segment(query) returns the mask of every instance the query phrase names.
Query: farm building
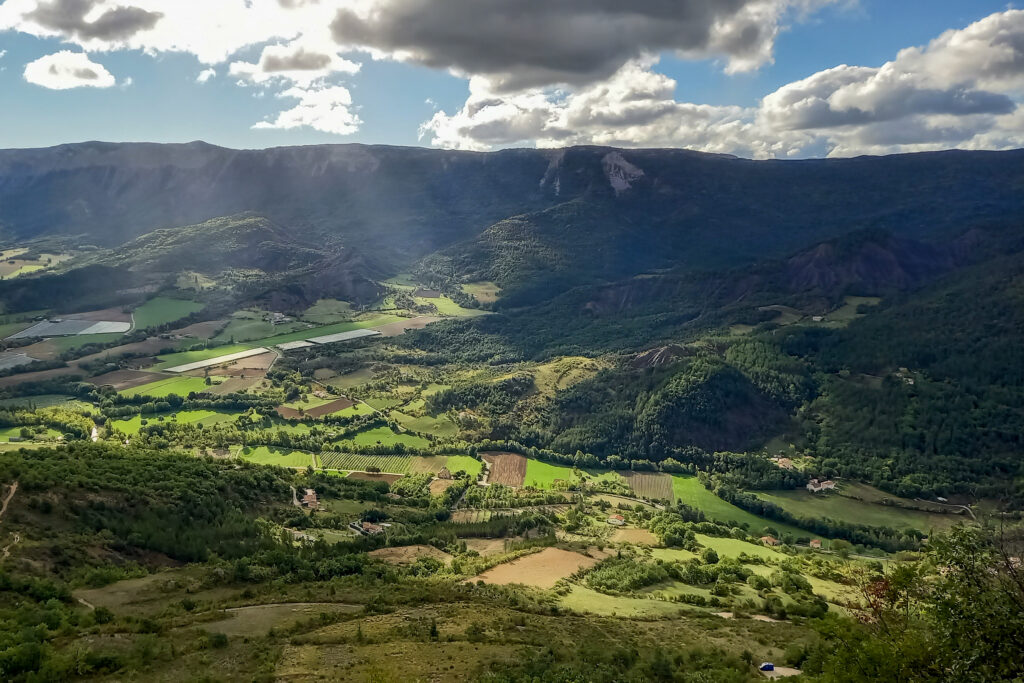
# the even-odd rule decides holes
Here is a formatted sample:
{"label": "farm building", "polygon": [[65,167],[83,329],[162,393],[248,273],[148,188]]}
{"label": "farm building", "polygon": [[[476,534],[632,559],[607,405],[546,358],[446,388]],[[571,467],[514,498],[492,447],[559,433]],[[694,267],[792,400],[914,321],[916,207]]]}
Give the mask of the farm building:
{"label": "farm building", "polygon": [[771,536],[764,536],[759,539],[764,545],[769,546],[777,546],[781,544],[779,540]]}
{"label": "farm building", "polygon": [[384,529],[382,526],[369,522],[365,521],[361,523],[361,527],[364,533],[370,535],[374,535],[378,534],[383,533]]}
{"label": "farm building", "polygon": [[607,519],[607,523],[614,526],[623,526],[625,523],[625,518],[621,515],[616,514],[608,517]]}
{"label": "farm building", "polygon": [[445,480],[449,480],[454,479],[447,467],[442,467],[436,474],[437,479]]}
{"label": "farm building", "polygon": [[307,488],[301,502],[302,506],[311,509],[317,509],[319,504],[317,495],[314,489]]}
{"label": "farm building", "polygon": [[809,541],[809,546],[813,549],[820,549],[822,546],[822,541],[819,539],[813,539]]}
{"label": "farm building", "polygon": [[790,470],[796,469],[791,458],[781,457],[779,458],[773,458],[779,468]]}
{"label": "farm building", "polygon": [[820,481],[817,479],[812,479],[806,486],[807,490],[815,493],[828,490],[834,490],[836,485],[833,480]]}

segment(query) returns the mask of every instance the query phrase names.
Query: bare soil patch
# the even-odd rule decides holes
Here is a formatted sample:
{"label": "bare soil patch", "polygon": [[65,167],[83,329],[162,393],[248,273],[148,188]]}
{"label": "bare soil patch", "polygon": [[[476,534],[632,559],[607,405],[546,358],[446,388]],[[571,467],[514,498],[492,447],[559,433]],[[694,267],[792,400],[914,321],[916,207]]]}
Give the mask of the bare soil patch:
{"label": "bare soil patch", "polygon": [[421,557],[431,557],[449,565],[453,558],[450,554],[428,545],[413,545],[407,546],[383,548],[367,553],[370,557],[394,564],[401,565],[409,565],[414,563]]}
{"label": "bare soil patch", "polygon": [[440,320],[440,318],[435,316],[419,316],[408,319],[394,322],[379,326],[373,329],[378,330],[383,336],[388,337],[398,336],[410,329],[420,329],[433,322]]}
{"label": "bare soil patch", "polygon": [[659,539],[647,529],[637,528],[617,528],[611,536],[611,541],[614,542],[628,543],[636,545],[649,545],[653,546],[661,544]]}
{"label": "bare soil patch", "polygon": [[551,588],[561,579],[569,576],[581,569],[594,566],[599,560],[581,554],[556,548],[547,548],[543,550],[494,567],[469,580],[501,585],[517,583],[542,588]]}
{"label": "bare soil patch", "polygon": [[168,375],[132,370],[117,370],[90,378],[87,381],[97,386],[111,385],[115,390],[120,391],[136,387],[165,378]]}
{"label": "bare soil patch", "polygon": [[337,376],[337,373],[333,370],[329,368],[319,368],[313,371],[313,375],[314,379],[321,380],[330,379]]}
{"label": "bare soil patch", "polygon": [[480,454],[488,465],[489,471],[487,482],[491,484],[500,484],[515,487],[521,487],[524,482],[527,464],[527,459],[523,456],[515,453],[495,452],[490,452]]}
{"label": "bare soil patch", "polygon": [[378,473],[356,472],[351,472],[347,477],[353,479],[369,481],[383,481],[388,483],[389,485],[402,478],[403,475],[399,474]]}
{"label": "bare soil patch", "polygon": [[660,473],[634,472],[623,472],[622,476],[635,495],[642,498],[646,498],[654,500],[661,499],[672,501],[674,497],[672,486],[672,480],[671,475]]}
{"label": "bare soil patch", "polygon": [[450,487],[458,483],[456,480],[448,479],[434,479],[429,486],[430,495],[437,496],[441,495]]}

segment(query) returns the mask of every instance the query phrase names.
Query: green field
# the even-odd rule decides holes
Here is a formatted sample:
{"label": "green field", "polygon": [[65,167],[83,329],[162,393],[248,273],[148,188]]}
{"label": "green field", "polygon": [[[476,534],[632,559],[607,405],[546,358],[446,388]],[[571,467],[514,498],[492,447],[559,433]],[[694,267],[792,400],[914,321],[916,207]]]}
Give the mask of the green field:
{"label": "green field", "polygon": [[685,606],[665,601],[659,600],[607,595],[579,585],[573,585],[571,591],[561,598],[561,607],[575,612],[608,616],[652,618],[676,615],[687,608]]}
{"label": "green field", "polygon": [[500,288],[495,283],[487,281],[478,282],[463,284],[461,286],[462,291],[474,297],[479,301],[483,303],[487,303],[495,301],[500,294]]}
{"label": "green field", "polygon": [[453,437],[458,434],[458,427],[446,417],[435,418],[428,415],[416,417],[397,411],[392,411],[391,417],[405,428],[414,432],[431,434],[439,438]]}
{"label": "green field", "polygon": [[346,321],[352,317],[353,312],[350,303],[333,299],[320,299],[303,313],[301,319],[323,325],[332,324]]}
{"label": "green field", "polygon": [[176,321],[203,309],[204,305],[194,301],[160,296],[146,302],[134,310],[133,316],[136,329],[143,329]]}
{"label": "green field", "polygon": [[469,456],[447,456],[445,467],[452,473],[463,471],[475,478],[479,474],[482,468],[482,463],[478,460]]}
{"label": "green field", "polygon": [[335,397],[327,398],[318,397],[308,393],[304,398],[282,404],[282,406],[297,410],[301,408],[305,410],[317,407],[335,400],[337,399]]}
{"label": "green field", "polygon": [[228,324],[214,339],[219,342],[241,342],[294,332],[300,330],[310,330],[304,323],[294,321],[277,325],[263,319],[261,312],[249,310],[241,310],[232,314],[232,318]]}
{"label": "green field", "polygon": [[796,536],[808,536],[809,532],[783,523],[758,517],[723,500],[705,488],[697,478],[672,475],[675,500],[703,511],[709,519],[738,525],[746,523],[751,534],[761,535],[765,527],[772,527],[782,534],[792,534]]}
{"label": "green field", "polygon": [[373,408],[363,403],[357,403],[349,407],[330,414],[333,417],[350,417],[366,415],[370,414],[374,412]]}
{"label": "green field", "polygon": [[198,377],[180,376],[160,380],[121,391],[118,393],[126,397],[141,396],[148,396],[160,398],[173,394],[184,397],[193,392],[200,393],[209,388],[204,378]]}
{"label": "green field", "polygon": [[567,482],[575,482],[579,479],[575,474],[572,468],[548,463],[528,458],[524,482],[524,486],[542,489],[549,489],[553,488],[556,480],[561,480]]}
{"label": "green field", "polygon": [[90,405],[77,401],[72,401],[73,397],[62,394],[45,394],[39,395],[4,399],[0,399],[0,408],[19,407],[27,407],[31,405],[36,408],[42,408],[58,406],[68,406],[69,404],[76,409],[83,405]]}
{"label": "green field", "polygon": [[108,425],[125,434],[133,435],[138,433],[144,419],[149,424],[161,422],[196,423],[208,426],[215,424],[233,421],[237,415],[233,413],[221,412],[209,410],[186,410],[175,413],[136,415],[129,419],[121,420],[112,420]]}
{"label": "green field", "polygon": [[61,337],[55,337],[47,340],[45,344],[53,349],[58,353],[62,353],[69,350],[74,349],[90,344],[106,344],[121,339],[124,335],[121,333],[104,333],[100,334],[76,335]]}
{"label": "green field", "polygon": [[242,448],[238,453],[238,457],[249,462],[264,465],[274,465],[284,467],[300,468],[314,465],[314,457],[311,453],[286,449],[261,446]]}
{"label": "green field", "polygon": [[750,543],[737,539],[706,536],[702,534],[696,534],[697,540],[703,546],[712,548],[722,557],[730,557],[735,558],[742,554],[758,557],[770,560],[781,560],[786,559],[787,555],[759,544]]}
{"label": "green field", "polygon": [[149,369],[156,370],[162,370],[166,368],[210,359],[252,349],[253,345],[234,344],[207,348],[193,351],[186,351],[163,355],[158,357],[158,364]]}
{"label": "green field", "polygon": [[[9,442],[12,437],[21,438],[21,426],[16,426],[7,428],[0,429],[0,442]],[[43,441],[50,441],[54,440],[62,434],[58,431],[47,427],[41,434],[35,434],[27,439]]]}
{"label": "green field", "polygon": [[349,389],[369,382],[373,379],[374,375],[373,371],[367,367],[324,381],[328,386],[343,390]]}
{"label": "green field", "polygon": [[374,327],[401,320],[399,316],[388,314],[377,314],[361,320],[337,323],[291,333],[275,335],[254,341],[253,346],[268,346],[292,341],[296,341],[343,332]]}
{"label": "green field", "polygon": [[789,491],[757,492],[758,497],[778,505],[795,516],[805,518],[825,518],[873,526],[882,526],[900,529],[915,529],[928,533],[936,529],[945,529],[964,520],[964,516],[948,514],[932,514],[921,511],[872,503],[842,496],[835,493],[825,494],[814,494],[804,490]]}
{"label": "green field", "polygon": [[461,307],[455,302],[446,296],[442,296],[437,298],[431,298],[415,297],[414,300],[419,306],[432,305],[436,308],[439,315],[457,317],[472,317],[486,314],[488,312],[477,309],[470,309]]}
{"label": "green field", "polygon": [[377,467],[381,473],[405,474],[409,472],[413,462],[413,456],[369,456],[347,453],[325,451],[319,455],[320,466],[332,469],[355,471],[367,471],[369,467]]}
{"label": "green field", "polygon": [[427,439],[413,434],[396,434],[389,428],[385,426],[362,431],[347,439],[339,441],[339,443],[347,444],[352,447],[383,445],[395,445],[400,444],[417,448],[426,448],[431,444]]}

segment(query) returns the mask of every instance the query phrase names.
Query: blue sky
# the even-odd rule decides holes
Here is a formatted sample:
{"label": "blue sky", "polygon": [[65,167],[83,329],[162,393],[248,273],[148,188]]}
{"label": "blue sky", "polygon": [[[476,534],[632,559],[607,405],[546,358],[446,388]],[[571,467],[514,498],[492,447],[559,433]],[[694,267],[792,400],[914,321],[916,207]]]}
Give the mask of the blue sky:
{"label": "blue sky", "polygon": [[[295,8],[285,17],[299,28],[279,37],[264,29],[218,44],[214,26],[205,27],[201,2],[189,18],[196,32],[211,36],[182,48],[189,39],[166,27],[169,0],[84,0],[95,7],[79,22],[82,27],[102,20],[103,12],[137,6],[162,17],[152,31],[96,37],[88,28],[68,29],[69,21],[37,21],[37,6],[65,12],[60,0],[4,0],[0,10],[0,120],[0,147],[32,147],[86,140],[181,142],[198,139],[230,147],[261,147],[332,142],[357,142],[490,149],[508,146],[591,143],[633,146],[681,146],[753,156],[806,156],[905,151],[951,146],[1014,147],[1024,135],[1018,110],[1024,57],[991,77],[975,76],[969,64],[975,53],[940,44],[895,67],[903,82],[919,79],[912,94],[892,92],[894,100],[928,102],[893,118],[892,104],[878,101],[878,92],[896,81],[878,73],[850,74],[837,83],[831,70],[841,65],[876,68],[894,60],[901,49],[927,45],[949,29],[962,31],[983,21],[976,33],[1009,36],[1024,32],[1024,18],[1006,3],[981,0],[750,0],[750,6],[779,5],[775,19],[725,17],[737,21],[760,21],[775,38],[736,49],[728,36],[705,35],[701,46],[673,45],[656,27],[637,33],[635,45],[623,45],[619,61],[592,52],[586,44],[553,46],[551,57],[517,54],[521,34],[490,35],[491,45],[508,46],[497,63],[468,27],[464,45],[457,49],[430,36],[431,16],[417,14],[417,0],[379,0],[384,12],[393,12],[396,26],[422,16],[423,36],[397,37],[394,25],[367,25],[357,41],[340,29],[328,35],[322,13],[303,19]],[[328,52],[359,67],[277,73],[267,67],[266,45]],[[300,100],[277,96],[295,86],[310,97],[309,107],[279,118]],[[821,81],[795,99],[792,84],[818,75]],[[964,75],[947,79],[943,75],[950,58],[965,64]],[[976,40],[979,62],[992,62],[983,52],[992,40]],[[250,64],[257,77],[234,74],[236,63]],[[217,74],[200,84],[196,75],[210,67]],[[97,80],[77,79],[83,63]],[[808,125],[806,111],[829,111]],[[536,16],[536,27],[564,19]],[[223,60],[207,53],[226,50]],[[812,9],[791,7],[807,1]]]}

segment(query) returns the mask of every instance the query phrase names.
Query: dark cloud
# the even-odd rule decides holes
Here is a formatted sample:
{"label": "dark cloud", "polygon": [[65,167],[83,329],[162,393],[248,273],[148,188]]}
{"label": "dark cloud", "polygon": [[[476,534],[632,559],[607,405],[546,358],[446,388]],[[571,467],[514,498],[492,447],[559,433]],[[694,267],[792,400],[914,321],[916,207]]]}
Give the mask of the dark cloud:
{"label": "dark cloud", "polygon": [[339,10],[331,27],[338,43],[406,54],[414,61],[436,68],[453,68],[465,73],[488,75],[500,89],[508,90],[555,83],[584,84],[608,77],[629,60],[667,50],[719,55],[756,64],[766,58],[777,31],[776,20],[790,0],[514,0],[384,0],[365,18],[348,9]]}
{"label": "dark cloud", "polygon": [[39,4],[33,11],[25,15],[26,19],[31,20],[46,28],[80,40],[96,39],[105,41],[126,39],[141,31],[152,29],[163,15],[157,12],[151,12],[135,7],[115,7],[104,12],[92,21],[86,21],[85,17],[96,7],[102,5],[102,0],[54,0]]}
{"label": "dark cloud", "polygon": [[284,55],[264,54],[261,63],[262,71],[270,73],[288,71],[312,71],[324,69],[332,63],[331,55],[307,51],[300,47],[296,52]]}

